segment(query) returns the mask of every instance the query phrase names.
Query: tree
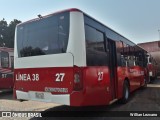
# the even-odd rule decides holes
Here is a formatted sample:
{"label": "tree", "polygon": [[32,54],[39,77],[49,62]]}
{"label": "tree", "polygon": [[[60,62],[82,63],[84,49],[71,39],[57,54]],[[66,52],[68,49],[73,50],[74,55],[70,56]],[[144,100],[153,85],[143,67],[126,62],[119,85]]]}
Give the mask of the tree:
{"label": "tree", "polygon": [[14,46],[14,42],[15,28],[17,24],[21,23],[22,22],[16,19],[13,20],[13,22],[12,20],[8,26],[7,22],[4,20],[6,19],[4,19],[0,21],[0,47],[6,47],[13,48]]}
{"label": "tree", "polygon": [[22,22],[16,19],[13,20],[13,22],[12,20],[8,26],[7,35],[8,33],[6,41],[6,45],[7,47],[14,48],[14,41],[15,33],[15,29],[17,24],[21,23]]}
{"label": "tree", "polygon": [[7,26],[8,28],[7,23],[3,17],[3,20],[0,21],[0,46],[4,46],[5,45],[5,41],[7,30]]}

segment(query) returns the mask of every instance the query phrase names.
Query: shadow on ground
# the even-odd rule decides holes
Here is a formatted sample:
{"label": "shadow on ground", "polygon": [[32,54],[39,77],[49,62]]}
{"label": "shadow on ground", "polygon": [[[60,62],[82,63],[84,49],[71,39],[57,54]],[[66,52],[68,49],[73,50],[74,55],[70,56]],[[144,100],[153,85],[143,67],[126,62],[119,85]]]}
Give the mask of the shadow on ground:
{"label": "shadow on ground", "polygon": [[[119,114],[127,115],[131,112],[138,111],[160,111],[160,88],[154,88],[149,87],[145,88],[141,88],[132,93],[131,94],[130,98],[127,104],[120,104],[119,101],[118,101],[111,105],[102,106],[98,106],[80,107],[75,107],[65,106],[65,105],[53,107],[41,112],[42,116],[45,116],[45,118],[42,118],[41,119],[51,120],[53,119],[56,120],[71,120],[76,118],[78,120],[94,119],[99,120],[159,120],[160,118],[152,117],[139,117],[141,118],[135,117],[120,117],[122,115]],[[160,80],[156,80],[151,83],[152,84],[160,84]],[[32,118],[31,120],[35,120],[40,118]],[[116,117],[118,115],[119,117]]]}
{"label": "shadow on ground", "polygon": [[11,90],[0,90],[0,99],[13,100],[13,91]]}

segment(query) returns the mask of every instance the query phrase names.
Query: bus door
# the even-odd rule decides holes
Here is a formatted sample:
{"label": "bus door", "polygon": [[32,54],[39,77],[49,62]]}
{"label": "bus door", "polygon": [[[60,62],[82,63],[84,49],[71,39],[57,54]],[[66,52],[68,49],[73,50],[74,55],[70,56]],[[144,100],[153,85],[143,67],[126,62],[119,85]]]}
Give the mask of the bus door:
{"label": "bus door", "polygon": [[112,100],[116,99],[116,94],[117,80],[117,69],[116,71],[117,62],[116,49],[116,45],[114,41],[110,40],[108,40],[109,54],[109,63],[110,77],[110,85],[111,89],[110,87],[112,98]]}

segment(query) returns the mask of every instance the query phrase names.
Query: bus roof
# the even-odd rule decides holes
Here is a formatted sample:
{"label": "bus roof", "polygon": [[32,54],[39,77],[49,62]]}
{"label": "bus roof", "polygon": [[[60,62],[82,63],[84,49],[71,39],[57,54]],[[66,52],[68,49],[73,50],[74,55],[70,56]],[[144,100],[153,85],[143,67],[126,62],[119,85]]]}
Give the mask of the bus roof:
{"label": "bus roof", "polygon": [[[44,18],[46,18],[53,15],[65,12],[70,12],[75,11],[82,12],[82,11],[76,8],[69,8],[71,9],[67,9],[59,11],[52,13],[51,13],[47,15],[41,16]],[[40,19],[39,17],[32,19],[18,24],[18,26],[22,24],[30,23],[31,22],[36,21]]]}
{"label": "bus roof", "polygon": [[[137,47],[141,48],[142,49],[147,52],[149,52],[144,49],[130,40],[117,32],[109,27],[100,22],[94,18],[84,12],[79,9],[75,8],[70,8],[68,9],[67,9],[55,12],[41,17],[46,18],[53,15],[65,12],[71,12],[76,11],[81,12],[92,19],[99,23],[105,27],[109,29],[118,35],[125,39],[129,42],[135,45],[137,45]],[[28,23],[39,20],[41,18],[36,18],[32,19],[28,21],[18,24],[19,25]]]}

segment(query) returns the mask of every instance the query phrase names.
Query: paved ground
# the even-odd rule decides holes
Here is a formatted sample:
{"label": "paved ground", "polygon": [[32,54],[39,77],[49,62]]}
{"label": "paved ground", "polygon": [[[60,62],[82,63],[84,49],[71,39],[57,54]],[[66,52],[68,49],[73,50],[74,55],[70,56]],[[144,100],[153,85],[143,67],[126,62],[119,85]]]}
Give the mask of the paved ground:
{"label": "paved ground", "polygon": [[[117,117],[119,118],[111,117],[106,117],[107,113],[111,111],[136,111],[160,111],[160,80],[155,80],[155,81],[147,86],[148,87],[144,89],[140,89],[131,94],[129,101],[127,104],[119,104],[119,102],[117,102],[111,105],[107,106],[86,107],[79,107],[81,108],[71,107],[66,106],[50,103],[45,103],[32,101],[28,101],[20,102],[12,99],[12,92],[0,92],[0,111],[41,111],[42,115],[60,114],[64,114],[64,112],[57,112],[57,113],[54,111],[73,111],[73,114],[77,114],[77,112],[80,116],[83,115],[89,114],[90,118],[95,119],[99,119],[104,120],[102,119],[113,120],[156,120],[160,120],[160,118],[143,118],[145,117],[137,118],[127,118]],[[53,118],[59,120],[66,119],[70,120],[75,118],[62,118],[56,117],[58,118]],[[79,117],[75,119],[89,119],[87,118]],[[89,112],[90,111],[102,111],[99,115],[99,112]],[[96,117],[95,116],[94,118],[95,114],[97,114]],[[52,118],[47,118],[50,119],[54,119]],[[67,113],[70,114],[72,113]],[[31,118],[34,119],[36,118]]]}
{"label": "paved ground", "polygon": [[35,111],[39,110],[39,111],[55,106],[56,106],[59,104],[47,103],[32,101],[28,101],[20,102],[16,100],[13,100],[12,91],[11,92],[3,93],[4,94],[0,93],[0,111]]}

